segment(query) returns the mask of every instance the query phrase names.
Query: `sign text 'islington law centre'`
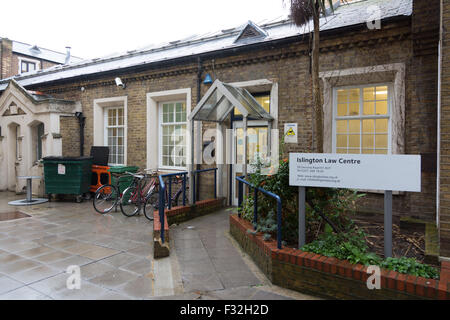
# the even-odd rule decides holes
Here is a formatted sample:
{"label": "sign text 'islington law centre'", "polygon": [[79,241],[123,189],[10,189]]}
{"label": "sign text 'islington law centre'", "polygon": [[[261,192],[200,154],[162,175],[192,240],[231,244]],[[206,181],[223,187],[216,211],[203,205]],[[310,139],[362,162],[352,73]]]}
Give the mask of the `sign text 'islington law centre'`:
{"label": "sign text 'islington law centre'", "polygon": [[294,153],[290,153],[289,163],[290,171],[290,186],[343,188],[356,189],[380,190],[403,191],[420,192],[421,188],[421,159],[419,155],[381,155],[335,154]]}

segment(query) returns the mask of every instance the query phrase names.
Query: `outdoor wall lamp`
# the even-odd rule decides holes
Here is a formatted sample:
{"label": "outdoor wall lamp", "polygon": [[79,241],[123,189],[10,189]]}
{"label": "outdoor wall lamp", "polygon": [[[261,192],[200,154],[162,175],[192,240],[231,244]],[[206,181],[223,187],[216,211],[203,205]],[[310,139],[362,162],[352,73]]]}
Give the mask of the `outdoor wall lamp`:
{"label": "outdoor wall lamp", "polygon": [[208,85],[213,83],[212,79],[209,73],[207,73],[203,82],[203,83]]}

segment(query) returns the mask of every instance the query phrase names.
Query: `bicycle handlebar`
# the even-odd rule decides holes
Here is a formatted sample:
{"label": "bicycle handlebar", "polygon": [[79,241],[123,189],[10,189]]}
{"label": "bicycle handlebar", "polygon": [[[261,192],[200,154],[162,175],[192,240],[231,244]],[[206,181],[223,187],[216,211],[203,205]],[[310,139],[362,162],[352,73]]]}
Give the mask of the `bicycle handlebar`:
{"label": "bicycle handlebar", "polygon": [[129,172],[125,172],[125,173],[130,175],[134,177],[139,179],[143,179],[144,177],[145,176]]}

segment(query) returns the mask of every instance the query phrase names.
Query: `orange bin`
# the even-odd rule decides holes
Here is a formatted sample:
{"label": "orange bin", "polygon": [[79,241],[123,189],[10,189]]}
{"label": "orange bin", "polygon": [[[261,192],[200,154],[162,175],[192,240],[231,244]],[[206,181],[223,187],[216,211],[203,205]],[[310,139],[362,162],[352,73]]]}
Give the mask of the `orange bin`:
{"label": "orange bin", "polygon": [[108,166],[92,165],[92,177],[90,191],[92,192],[96,192],[96,190],[100,187],[105,184],[110,184],[111,182],[111,174],[109,171],[110,167]]}

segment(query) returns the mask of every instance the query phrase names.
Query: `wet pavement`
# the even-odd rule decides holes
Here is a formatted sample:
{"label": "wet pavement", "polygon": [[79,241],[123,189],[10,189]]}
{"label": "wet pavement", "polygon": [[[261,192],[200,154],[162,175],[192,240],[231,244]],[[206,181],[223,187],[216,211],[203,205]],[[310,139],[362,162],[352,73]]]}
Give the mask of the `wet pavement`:
{"label": "wet pavement", "polygon": [[[0,192],[0,215],[7,213],[14,219],[0,221],[0,299],[191,299],[314,299],[310,296],[273,286],[246,255],[242,253],[228,233],[228,213],[224,210],[171,228],[171,243],[172,251],[170,257],[154,260],[152,244],[152,223],[143,216],[125,217],[118,211],[103,216],[95,212],[90,200],[80,204],[69,202],[52,202],[32,206],[10,207],[7,202],[24,197],[7,192]],[[81,275],[80,289],[70,289],[73,274],[66,273],[68,268],[78,267]],[[16,211],[26,214],[31,217],[10,213]]]}

